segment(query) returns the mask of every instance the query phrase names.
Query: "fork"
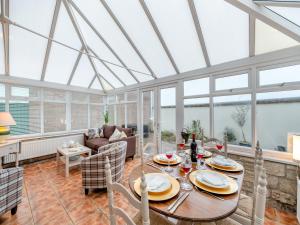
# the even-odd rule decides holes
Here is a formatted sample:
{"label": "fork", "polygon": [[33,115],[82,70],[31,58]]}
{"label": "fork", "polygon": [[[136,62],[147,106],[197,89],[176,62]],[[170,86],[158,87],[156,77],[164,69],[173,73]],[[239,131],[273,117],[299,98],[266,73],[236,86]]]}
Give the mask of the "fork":
{"label": "fork", "polygon": [[194,186],[195,190],[197,190],[201,192],[211,196],[219,200],[224,201],[224,198],[217,196],[209,192],[205,191],[201,189],[196,186]]}

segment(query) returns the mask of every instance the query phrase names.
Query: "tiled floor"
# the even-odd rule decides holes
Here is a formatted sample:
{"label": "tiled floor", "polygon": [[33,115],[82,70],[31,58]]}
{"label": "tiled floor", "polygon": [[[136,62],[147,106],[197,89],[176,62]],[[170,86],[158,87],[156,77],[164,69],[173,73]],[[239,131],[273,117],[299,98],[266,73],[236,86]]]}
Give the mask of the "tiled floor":
{"label": "tiled floor", "polygon": [[[69,179],[64,177],[64,170],[62,166],[58,168],[55,159],[42,162],[28,165],[25,166],[24,175],[24,180],[23,199],[21,204],[19,205],[17,215],[11,216],[9,212],[0,217],[0,224],[7,225],[68,225],[85,225],[91,225],[96,224],[105,225],[109,224],[108,217],[108,203],[105,191],[93,192],[87,196],[84,195],[81,186],[81,175],[79,167],[71,170]],[[268,209],[266,213],[266,224],[270,225],[285,224],[293,225],[298,224],[294,215],[280,212],[273,209]],[[118,195],[116,199],[116,204],[125,209],[132,217],[137,211],[130,206],[126,200],[122,196]],[[128,184],[127,179],[129,172],[138,164],[137,160],[129,160],[126,164],[126,170],[123,182],[126,186]]]}

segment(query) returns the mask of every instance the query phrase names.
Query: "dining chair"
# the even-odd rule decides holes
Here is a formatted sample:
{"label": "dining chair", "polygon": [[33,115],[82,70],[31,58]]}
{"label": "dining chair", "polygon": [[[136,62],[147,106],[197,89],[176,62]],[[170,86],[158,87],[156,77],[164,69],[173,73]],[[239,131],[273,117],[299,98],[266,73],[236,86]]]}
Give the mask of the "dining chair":
{"label": "dining chair", "polygon": [[[110,162],[108,157],[106,157],[105,164],[105,172],[106,176],[107,192],[109,203],[109,209],[110,225],[117,225],[117,221],[116,216],[120,217],[129,225],[160,225],[162,224],[167,225],[171,225],[171,223],[160,215],[153,212],[149,212],[149,205],[147,187],[145,176],[143,172],[142,172],[140,188],[141,190],[141,201],[139,201],[121,184],[116,182],[112,182],[112,178]],[[132,218],[122,209],[114,205],[114,190],[120,193],[129,200],[128,202],[132,204],[133,207],[139,210],[138,214],[133,218]]]}
{"label": "dining chair", "polygon": [[245,194],[241,194],[239,202],[238,208],[234,214],[229,217],[241,223],[246,225],[251,224],[251,225],[255,224],[263,224],[264,218],[266,199],[267,188],[266,187],[267,183],[266,178],[266,172],[263,166],[263,161],[262,150],[260,147],[259,142],[257,142],[255,154],[254,170],[255,172],[254,177],[253,194],[253,198]]}

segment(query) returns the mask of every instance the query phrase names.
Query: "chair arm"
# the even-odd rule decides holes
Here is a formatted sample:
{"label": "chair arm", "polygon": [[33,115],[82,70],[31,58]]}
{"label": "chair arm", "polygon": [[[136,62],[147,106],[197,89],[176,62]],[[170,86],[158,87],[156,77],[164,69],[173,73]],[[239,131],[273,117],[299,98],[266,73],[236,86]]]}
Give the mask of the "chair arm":
{"label": "chair arm", "polygon": [[0,185],[5,185],[7,179],[9,181],[16,180],[23,180],[23,168],[19,167],[14,167],[16,168],[9,168],[0,170]]}

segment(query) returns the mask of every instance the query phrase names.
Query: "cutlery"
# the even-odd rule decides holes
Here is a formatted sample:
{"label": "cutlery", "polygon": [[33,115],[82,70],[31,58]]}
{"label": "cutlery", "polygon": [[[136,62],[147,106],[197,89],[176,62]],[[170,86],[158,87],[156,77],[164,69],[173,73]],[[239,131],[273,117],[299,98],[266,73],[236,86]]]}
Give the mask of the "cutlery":
{"label": "cutlery", "polygon": [[201,192],[211,196],[219,200],[224,201],[224,198],[217,196],[209,192],[203,190],[195,186],[193,187],[197,188],[195,189]]}
{"label": "cutlery", "polygon": [[171,210],[168,211],[172,214],[173,214],[179,206],[183,203],[185,199],[189,196],[190,192],[186,192],[188,193],[185,193],[183,197],[175,204]]}
{"label": "cutlery", "polygon": [[146,164],[152,167],[160,170],[161,172],[162,170],[163,169],[151,163],[148,163]]}
{"label": "cutlery", "polygon": [[168,211],[172,209],[173,206],[174,208],[174,206],[182,197],[185,193],[186,192],[181,192],[178,197],[167,209]]}

